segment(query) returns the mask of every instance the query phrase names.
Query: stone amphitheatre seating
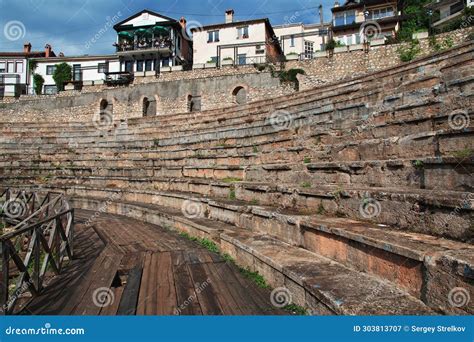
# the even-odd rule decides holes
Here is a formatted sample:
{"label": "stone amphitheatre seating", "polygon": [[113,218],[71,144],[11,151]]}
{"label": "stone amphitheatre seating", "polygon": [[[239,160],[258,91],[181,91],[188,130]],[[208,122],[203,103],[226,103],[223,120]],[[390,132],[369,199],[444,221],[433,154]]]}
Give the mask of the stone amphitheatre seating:
{"label": "stone amphitheatre seating", "polygon": [[213,240],[239,264],[261,273],[273,287],[287,287],[292,294],[293,302],[309,308],[316,314],[474,314],[473,301],[461,306],[452,304],[453,291],[463,289],[474,296],[473,162],[474,44],[468,43],[450,50],[376,73],[279,98],[273,98],[233,108],[129,120],[105,128],[91,122],[55,123],[53,117],[50,122],[1,124],[0,156],[1,185],[19,188],[40,187],[67,192],[76,208],[93,210],[105,204],[108,212],[126,216]]}

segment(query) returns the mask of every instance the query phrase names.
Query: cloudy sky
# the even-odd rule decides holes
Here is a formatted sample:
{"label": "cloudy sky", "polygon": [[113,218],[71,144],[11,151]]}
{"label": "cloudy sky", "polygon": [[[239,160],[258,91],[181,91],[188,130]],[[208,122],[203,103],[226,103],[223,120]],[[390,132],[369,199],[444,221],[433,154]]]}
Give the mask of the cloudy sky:
{"label": "cloudy sky", "polygon": [[[144,9],[149,9],[177,19],[184,15],[189,22],[198,23],[204,25],[223,22],[225,9],[232,8],[236,11],[236,20],[242,20],[269,17],[273,25],[283,24],[290,22],[303,22],[308,23],[319,22],[317,6],[324,5],[325,20],[330,21],[330,10],[335,0],[170,0],[166,1],[162,0],[0,0],[0,51],[20,51],[25,40],[31,42],[34,50],[43,50],[45,44],[50,43],[56,53],[63,52],[67,55],[100,54],[114,53],[112,45],[115,40],[115,32],[112,28],[104,30],[108,23],[120,21]],[[94,43],[90,42],[94,36],[100,38]]]}

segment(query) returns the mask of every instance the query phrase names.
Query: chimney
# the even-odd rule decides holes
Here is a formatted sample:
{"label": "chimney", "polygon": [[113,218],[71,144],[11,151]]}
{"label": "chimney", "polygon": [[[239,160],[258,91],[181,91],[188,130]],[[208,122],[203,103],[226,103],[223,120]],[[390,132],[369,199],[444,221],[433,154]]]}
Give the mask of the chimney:
{"label": "chimney", "polygon": [[26,54],[27,54],[31,53],[31,49],[32,47],[31,43],[27,42],[24,44],[24,48],[23,52]]}
{"label": "chimney", "polygon": [[65,57],[64,53],[62,52],[60,52],[59,55],[59,57]]}
{"label": "chimney", "polygon": [[185,17],[181,17],[179,21],[180,24],[183,29],[186,30],[187,20],[186,21]]}
{"label": "chimney", "polygon": [[225,16],[225,21],[226,25],[228,23],[232,23],[234,20],[234,13],[235,13],[233,9],[228,9],[227,11],[226,9]]}
{"label": "chimney", "polygon": [[45,57],[48,58],[52,56],[52,48],[50,44],[46,44],[45,49]]}
{"label": "chimney", "polygon": [[320,21],[321,27],[324,23],[324,18],[323,9],[323,5],[321,5],[323,4],[319,5],[319,11]]}
{"label": "chimney", "polygon": [[337,8],[335,7],[340,7],[339,1],[335,1],[334,7]]}

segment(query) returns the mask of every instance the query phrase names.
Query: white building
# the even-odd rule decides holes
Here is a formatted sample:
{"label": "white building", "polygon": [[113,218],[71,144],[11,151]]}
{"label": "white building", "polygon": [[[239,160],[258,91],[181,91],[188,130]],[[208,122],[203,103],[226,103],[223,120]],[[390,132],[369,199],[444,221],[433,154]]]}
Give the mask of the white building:
{"label": "white building", "polygon": [[31,51],[32,47],[30,43],[25,43],[22,52],[0,52],[0,98],[5,97],[16,97],[28,92],[30,81],[30,77],[29,62],[32,58],[43,57],[45,60],[55,56],[50,45],[47,44],[44,51]]}
{"label": "white building", "polygon": [[274,31],[268,19],[259,19],[243,21],[234,21],[234,10],[227,10],[225,16],[225,22],[223,23],[205,26],[201,28],[192,30],[193,36],[193,58],[194,68],[202,67],[207,64],[219,66],[227,64],[246,65],[244,64],[262,63],[268,60],[278,60],[282,58],[282,50]]}
{"label": "white building", "polygon": [[434,28],[441,29],[445,26],[457,19],[461,18],[465,8],[474,6],[474,0],[437,0],[425,6],[438,14],[439,19],[432,24]]}
{"label": "white building", "polygon": [[[120,72],[120,66],[118,55],[103,55],[101,56],[89,56],[67,57],[39,58],[35,58],[36,67],[34,73],[41,75],[44,79],[42,94],[53,94],[57,93],[57,88],[53,78],[53,75],[57,64],[66,63],[72,67],[72,83],[79,89],[84,85],[102,84],[106,79],[106,74],[110,72]],[[33,95],[33,74],[30,77],[30,89],[29,93]]]}
{"label": "white building", "polygon": [[297,55],[301,58],[313,58],[314,52],[320,51],[324,51],[329,38],[329,30],[330,24],[309,24],[298,23],[294,24],[274,26],[275,33],[280,40],[280,44],[284,53],[287,58],[292,55]]}

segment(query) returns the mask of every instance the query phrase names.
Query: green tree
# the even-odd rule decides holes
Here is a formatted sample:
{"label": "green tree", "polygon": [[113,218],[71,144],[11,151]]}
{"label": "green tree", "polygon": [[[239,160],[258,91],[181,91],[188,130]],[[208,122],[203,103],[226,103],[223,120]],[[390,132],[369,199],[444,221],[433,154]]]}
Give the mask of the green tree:
{"label": "green tree", "polygon": [[42,92],[42,88],[45,81],[43,77],[42,76],[38,74],[34,74],[33,77],[34,86],[34,90],[36,95],[40,95]]}
{"label": "green tree", "polygon": [[411,41],[413,33],[415,33],[419,31],[428,30],[430,25],[430,18],[427,10],[424,6],[432,0],[405,0],[403,8],[402,13],[407,19],[402,23],[402,27],[398,33],[398,38],[403,41]]}
{"label": "green tree", "polygon": [[71,66],[64,62],[63,63],[57,64],[53,76],[53,78],[57,87],[58,91],[60,91],[64,90],[64,87],[65,83],[66,83],[72,79],[72,70]]}

